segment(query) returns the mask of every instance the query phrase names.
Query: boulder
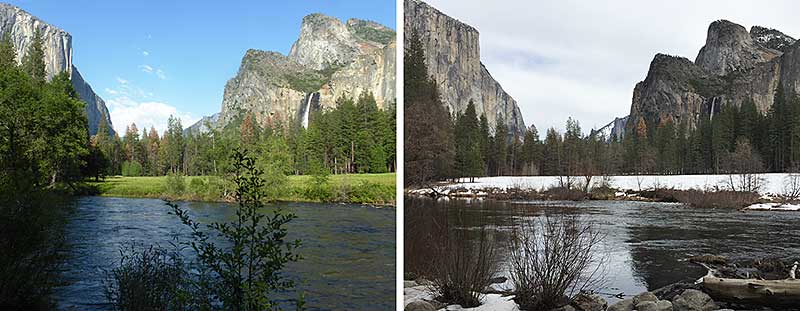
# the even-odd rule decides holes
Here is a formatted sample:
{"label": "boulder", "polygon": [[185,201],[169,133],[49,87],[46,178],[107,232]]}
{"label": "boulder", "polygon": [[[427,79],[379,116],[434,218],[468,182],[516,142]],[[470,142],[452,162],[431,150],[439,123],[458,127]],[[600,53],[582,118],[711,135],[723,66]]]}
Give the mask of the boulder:
{"label": "boulder", "polygon": [[635,306],[637,311],[673,311],[673,304],[668,301],[644,301],[640,303]]}
{"label": "boulder", "polygon": [[678,311],[709,311],[714,310],[717,308],[715,303],[709,295],[701,291],[692,289],[688,289],[674,298],[672,302],[673,304],[673,310]]}
{"label": "boulder", "polygon": [[634,300],[632,299],[626,299],[615,303],[608,307],[607,311],[633,311],[634,309]]}
{"label": "boulder", "polygon": [[410,303],[405,306],[404,311],[434,311],[436,310],[434,306],[428,302],[426,301],[421,300],[417,300]]}
{"label": "boulder", "polygon": [[607,302],[601,297],[599,295],[593,294],[580,293],[573,298],[571,305],[578,311],[603,311],[607,309]]}
{"label": "boulder", "polygon": [[658,298],[653,293],[649,292],[643,292],[633,297],[633,305],[635,306],[643,302],[649,301],[656,302],[658,301]]}

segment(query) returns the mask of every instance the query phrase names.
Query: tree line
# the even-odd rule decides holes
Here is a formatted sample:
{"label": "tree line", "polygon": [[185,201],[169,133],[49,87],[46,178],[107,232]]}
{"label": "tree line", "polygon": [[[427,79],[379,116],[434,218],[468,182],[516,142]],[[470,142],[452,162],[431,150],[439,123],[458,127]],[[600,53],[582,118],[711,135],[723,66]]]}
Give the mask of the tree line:
{"label": "tree line", "polygon": [[357,99],[341,98],[334,109],[317,111],[310,116],[312,121],[306,129],[297,122],[288,127],[276,122],[273,126],[261,126],[252,113],[244,112],[223,127],[215,127],[208,123],[202,125],[204,130],[185,132],[180,119],[170,116],[167,128],[160,137],[155,128],[145,129],[141,133],[135,123],[128,126],[123,137],[109,135],[108,125],[102,122],[96,135],[92,137],[92,145],[98,152],[93,160],[101,169],[97,170],[97,175],[158,176],[169,174],[194,175],[220,175],[230,168],[231,152],[237,148],[248,150],[257,159],[262,170],[284,174],[307,174],[322,169],[334,174],[353,173],[382,173],[395,171],[395,116],[393,108],[379,110],[372,94],[366,93]]}
{"label": "tree line", "polygon": [[[542,141],[537,130],[533,125],[520,136],[509,133],[502,120],[498,120],[496,128],[490,129],[485,115],[478,116],[471,99],[463,113],[450,112],[441,100],[436,81],[428,73],[419,36],[412,33],[404,56],[405,120],[405,185],[423,185],[433,181],[454,180],[484,176],[519,175],[584,176],[636,174],[714,174],[797,171],[800,167],[800,97],[796,94],[787,94],[779,84],[770,110],[762,113],[751,99],[739,105],[724,105],[717,111],[707,111],[700,115],[697,121],[687,120],[676,122],[669,118],[658,121],[649,121],[642,118],[629,121],[622,137],[609,137],[594,131],[585,134],[577,120],[568,117],[564,129],[548,128]],[[575,180],[566,177],[564,186],[571,187]]]}

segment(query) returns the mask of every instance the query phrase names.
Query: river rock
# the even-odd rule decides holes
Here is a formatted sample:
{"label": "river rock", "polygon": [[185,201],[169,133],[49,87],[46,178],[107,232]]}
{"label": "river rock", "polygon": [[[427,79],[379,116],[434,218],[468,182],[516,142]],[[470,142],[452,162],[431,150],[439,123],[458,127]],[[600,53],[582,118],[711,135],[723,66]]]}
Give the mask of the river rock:
{"label": "river rock", "polygon": [[607,302],[601,297],[599,295],[593,294],[580,293],[573,298],[571,305],[578,311],[602,311],[607,309]]}
{"label": "river rock", "polygon": [[688,289],[681,294],[673,299],[673,309],[676,311],[708,311],[717,309],[716,305],[710,296],[700,290]]}
{"label": "river rock", "polygon": [[404,311],[434,311],[436,310],[434,306],[428,302],[426,301],[418,300],[410,303],[405,306]]}
{"label": "river rock", "polygon": [[625,299],[623,300],[615,303],[608,307],[607,311],[633,311],[634,309],[634,300],[632,299]]}
{"label": "river rock", "polygon": [[668,301],[643,301],[635,306],[637,311],[672,311],[673,307],[672,303]]}
{"label": "river rock", "polygon": [[495,284],[504,283],[508,280],[506,279],[508,278],[500,276],[502,277],[497,277],[490,279],[490,284]]}
{"label": "river rock", "polygon": [[411,281],[405,280],[404,283],[404,288],[407,287],[413,287],[418,285],[415,281]]}
{"label": "river rock", "polygon": [[576,310],[573,306],[569,305],[567,305],[551,310],[552,311],[574,311]]}
{"label": "river rock", "polygon": [[643,292],[633,297],[633,305],[638,305],[639,303],[648,301],[657,302],[658,298],[653,293],[649,292]]}

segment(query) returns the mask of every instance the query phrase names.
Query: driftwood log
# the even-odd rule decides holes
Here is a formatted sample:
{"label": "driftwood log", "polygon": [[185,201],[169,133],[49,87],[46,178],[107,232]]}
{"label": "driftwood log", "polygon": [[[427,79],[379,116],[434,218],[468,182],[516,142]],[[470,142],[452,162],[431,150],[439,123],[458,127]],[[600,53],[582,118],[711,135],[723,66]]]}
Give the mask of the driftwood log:
{"label": "driftwood log", "polygon": [[746,279],[723,278],[715,276],[715,270],[703,264],[702,265],[708,269],[708,274],[698,281],[711,295],[720,300],[742,302],[763,305],[800,305],[800,279],[794,279],[798,264],[796,261],[789,274],[789,278],[777,280]]}

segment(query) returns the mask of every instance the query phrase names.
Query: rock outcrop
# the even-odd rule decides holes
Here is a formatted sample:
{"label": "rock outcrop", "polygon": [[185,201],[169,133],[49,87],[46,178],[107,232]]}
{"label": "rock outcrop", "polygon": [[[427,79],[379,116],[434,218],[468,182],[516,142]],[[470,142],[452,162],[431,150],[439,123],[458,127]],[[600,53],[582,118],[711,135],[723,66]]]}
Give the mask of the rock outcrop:
{"label": "rock outcrop", "polygon": [[[356,98],[368,92],[374,95],[379,108],[385,108],[395,103],[396,55],[395,31],[372,21],[351,19],[344,23],[336,18],[319,14],[310,14],[303,19],[299,38],[292,46],[288,56],[273,52],[249,49],[244,56],[237,75],[228,81],[225,87],[222,106],[218,122],[212,122],[217,126],[224,126],[241,117],[245,113],[252,113],[261,126],[289,125],[294,124],[304,116],[309,102],[312,111],[320,109],[333,109],[340,98]],[[194,124],[191,128],[200,128],[200,124]]]}
{"label": "rock outcrop", "polygon": [[766,113],[772,105],[778,85],[782,85],[788,95],[800,92],[800,45],[796,40],[776,30],[753,25],[749,34],[743,26],[720,19],[709,26],[706,44],[701,49],[694,62],[682,57],[657,54],[651,63],[645,80],[638,83],[634,89],[629,124],[636,124],[641,118],[651,125],[669,121],[694,130],[701,118],[710,118],[725,105],[739,106],[746,102],[753,102],[760,112]]}
{"label": "rock outcrop", "polygon": [[66,72],[70,75],[73,86],[83,101],[87,103],[86,108],[90,135],[94,135],[97,131],[101,120],[105,120],[109,126],[109,130],[113,133],[110,117],[104,101],[93,91],[91,87],[83,78],[73,64],[72,38],[69,33],[52,25],[48,24],[18,7],[0,2],[0,36],[10,36],[16,50],[17,59],[20,63],[29,48],[38,30],[43,39],[43,47],[45,58],[45,65],[48,80],[60,72]]}
{"label": "rock outcrop", "polygon": [[418,36],[422,43],[429,72],[440,86],[442,99],[452,113],[462,113],[471,99],[475,105],[478,115],[485,115],[493,132],[497,122],[505,122],[510,134],[523,135],[526,127],[519,108],[516,102],[491,75],[480,59],[479,32],[474,28],[457,20],[418,0],[405,0],[404,6],[405,12],[404,26],[406,46],[414,33]]}

